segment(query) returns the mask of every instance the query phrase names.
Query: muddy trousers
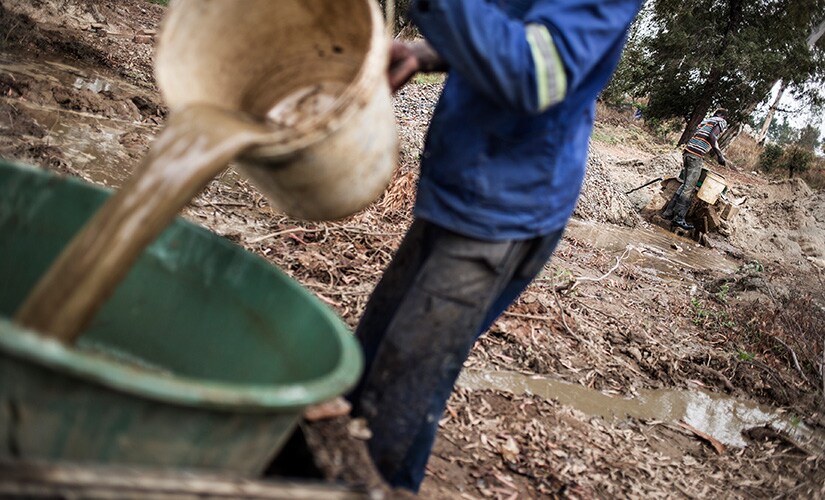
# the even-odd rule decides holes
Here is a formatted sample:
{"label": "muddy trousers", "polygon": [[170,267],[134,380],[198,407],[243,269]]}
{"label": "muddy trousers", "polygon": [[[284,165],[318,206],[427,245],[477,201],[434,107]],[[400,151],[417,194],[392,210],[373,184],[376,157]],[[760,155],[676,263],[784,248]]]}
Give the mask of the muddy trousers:
{"label": "muddy trousers", "polygon": [[695,155],[689,154],[684,154],[684,180],[682,184],[671,199],[662,215],[666,218],[682,219],[686,216],[694,194],[696,190],[696,186],[701,174],[703,166],[703,160]]}
{"label": "muddy trousers", "polygon": [[370,299],[356,332],[365,354],[365,372],[357,388],[349,395],[355,417],[365,417],[373,434],[368,447],[375,465],[390,485],[417,492],[425,474],[425,468],[434,442],[438,424],[459,373],[475,341],[521,293],[549,259],[562,236],[563,229],[544,237],[523,241],[488,242],[465,237],[423,220],[416,219]]}

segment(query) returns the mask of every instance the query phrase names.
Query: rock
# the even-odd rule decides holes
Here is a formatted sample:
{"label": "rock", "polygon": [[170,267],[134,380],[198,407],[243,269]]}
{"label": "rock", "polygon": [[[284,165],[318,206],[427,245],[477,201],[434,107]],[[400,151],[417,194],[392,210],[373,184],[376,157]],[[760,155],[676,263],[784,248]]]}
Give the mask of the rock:
{"label": "rock", "polygon": [[739,211],[739,206],[732,204],[726,203],[722,205],[720,215],[723,220],[730,220],[738,215]]}
{"label": "rock", "polygon": [[720,227],[722,224],[722,218],[717,210],[714,206],[707,207],[707,212],[708,232],[713,231]]}
{"label": "rock", "polygon": [[673,230],[674,234],[681,237],[687,238],[691,238],[691,231],[688,231],[679,227],[674,227]]}
{"label": "rock", "polygon": [[368,426],[367,421],[361,418],[351,420],[347,426],[347,430],[350,436],[356,439],[365,441],[372,438],[372,433]]}
{"label": "rock", "polygon": [[822,269],[825,269],[825,260],[818,258],[812,257],[808,256],[810,257],[806,257],[807,260],[816,266]]}
{"label": "rock", "polygon": [[638,159],[633,159],[623,160],[616,162],[617,165],[622,166],[640,166],[644,165],[645,161],[637,158]]}
{"label": "rock", "polygon": [[308,407],[304,412],[304,418],[308,421],[313,422],[345,416],[350,414],[352,407],[350,403],[341,397],[339,397],[330,401],[320,404]]}

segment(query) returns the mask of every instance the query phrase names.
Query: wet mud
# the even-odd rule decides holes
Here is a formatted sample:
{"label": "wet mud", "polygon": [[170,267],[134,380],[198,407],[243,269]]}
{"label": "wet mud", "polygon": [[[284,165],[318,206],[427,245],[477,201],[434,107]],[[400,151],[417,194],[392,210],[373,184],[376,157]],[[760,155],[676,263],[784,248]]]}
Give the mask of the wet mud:
{"label": "wet mud", "polygon": [[[808,429],[819,437],[825,426],[822,398],[823,334],[819,313],[825,313],[822,275],[806,258],[818,258],[823,196],[792,183],[774,183],[741,173],[732,176],[737,197],[749,196],[729,242],[741,251],[738,258],[647,227],[637,212],[650,199],[650,187],[626,197],[623,193],[649,179],[674,173],[680,165],[678,155],[631,122],[598,123],[592,149],[587,183],[577,216],[553,259],[535,283],[478,343],[466,365],[468,373],[490,378],[472,387],[458,387],[445,412],[421,497],[426,498],[726,498],[825,497],[825,458],[794,429]],[[56,2],[45,0],[40,7],[7,0],[0,24],[15,28],[0,50],[0,155],[115,187],[129,178],[167,117],[151,81],[151,44],[134,44],[132,34],[157,27],[161,8],[138,0],[98,5],[112,36],[91,32],[86,2],[69,1],[62,20]],[[389,191],[378,203],[359,215],[334,224],[296,221],[272,209],[265,196],[231,169],[219,176],[183,210],[185,216],[272,262],[304,285],[354,327],[372,289],[409,223],[421,146],[441,85],[426,83],[406,87],[394,101],[402,140],[401,166]],[[346,446],[324,446],[331,478],[358,484],[358,468],[336,454],[364,455],[364,441],[351,436],[344,421],[324,438],[346,441]],[[705,439],[677,424],[681,421],[731,446],[721,454]]]}
{"label": "wet mud", "polygon": [[677,235],[656,226],[631,228],[578,221],[573,220],[566,230],[569,236],[586,242],[598,249],[614,253],[627,249],[631,249],[627,262],[652,271],[663,279],[677,280],[682,278],[686,272],[702,271],[707,272],[733,273],[740,265],[725,256],[701,246],[694,241]]}
{"label": "wet mud", "polygon": [[667,389],[640,391],[634,398],[623,398],[604,394],[582,386],[544,377],[503,371],[493,372],[466,371],[460,376],[459,386],[469,390],[505,391],[518,396],[533,395],[571,407],[591,417],[597,417],[610,421],[631,418],[647,421],[660,421],[675,424],[683,422],[711,436],[727,446],[744,447],[748,445],[747,435],[752,429],[768,427],[785,434],[797,442],[812,455],[822,454],[825,450],[825,431],[809,428],[797,418],[764,405],[701,389],[679,391]]}

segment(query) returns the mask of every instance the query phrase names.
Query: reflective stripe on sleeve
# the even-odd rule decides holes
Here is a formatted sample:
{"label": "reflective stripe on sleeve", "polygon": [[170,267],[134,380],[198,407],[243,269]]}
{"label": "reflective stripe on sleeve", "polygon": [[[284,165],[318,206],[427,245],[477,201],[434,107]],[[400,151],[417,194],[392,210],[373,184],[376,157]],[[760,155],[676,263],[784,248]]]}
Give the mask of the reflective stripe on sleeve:
{"label": "reflective stripe on sleeve", "polygon": [[564,66],[548,29],[543,24],[528,24],[526,28],[528,42],[530,46],[535,65],[539,106],[542,111],[559,102],[565,98],[567,89],[567,81]]}

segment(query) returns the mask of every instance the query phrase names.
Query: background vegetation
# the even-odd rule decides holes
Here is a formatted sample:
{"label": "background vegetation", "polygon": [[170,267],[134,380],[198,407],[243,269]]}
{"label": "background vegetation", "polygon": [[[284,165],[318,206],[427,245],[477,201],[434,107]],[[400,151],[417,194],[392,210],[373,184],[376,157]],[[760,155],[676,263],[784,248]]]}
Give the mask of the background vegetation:
{"label": "background vegetation", "polygon": [[819,109],[825,99],[821,92],[825,81],[825,38],[819,30],[825,22],[825,0],[655,0],[646,6],[633,28],[624,57],[604,97],[610,101],[645,100],[645,117],[655,122],[675,121],[682,130],[679,143],[684,143],[701,120],[717,106],[730,109],[733,125],[747,121],[760,104],[766,100],[772,88],[780,82],[810,108]]}

